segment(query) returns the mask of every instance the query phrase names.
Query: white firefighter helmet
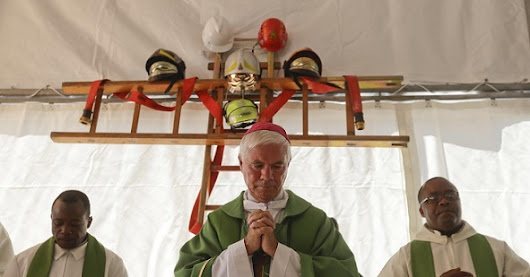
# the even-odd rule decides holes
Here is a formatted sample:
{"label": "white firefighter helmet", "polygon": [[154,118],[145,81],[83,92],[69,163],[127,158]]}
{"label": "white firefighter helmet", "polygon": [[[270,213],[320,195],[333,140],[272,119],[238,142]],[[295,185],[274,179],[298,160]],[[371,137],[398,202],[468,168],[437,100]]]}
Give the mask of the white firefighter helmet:
{"label": "white firefighter helmet", "polygon": [[207,20],[202,33],[202,38],[204,46],[209,51],[217,53],[223,53],[228,51],[232,48],[234,40],[233,35],[232,29],[227,20],[221,16],[217,15],[211,17]]}
{"label": "white firefighter helmet", "polygon": [[257,58],[250,50],[240,49],[230,54],[226,60],[224,70],[224,74],[227,79],[230,93],[241,93],[245,91],[251,91],[256,89],[257,80],[259,77],[261,72],[260,68],[260,64]]}

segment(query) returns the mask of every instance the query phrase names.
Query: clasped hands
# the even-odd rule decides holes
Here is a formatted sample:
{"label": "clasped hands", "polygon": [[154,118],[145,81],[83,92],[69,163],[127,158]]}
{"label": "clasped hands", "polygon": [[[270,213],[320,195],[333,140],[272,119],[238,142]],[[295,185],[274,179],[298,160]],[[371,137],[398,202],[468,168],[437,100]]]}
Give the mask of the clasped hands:
{"label": "clasped hands", "polygon": [[255,210],[249,216],[247,220],[249,228],[248,232],[244,239],[246,249],[249,256],[261,248],[263,251],[271,257],[274,257],[277,248],[278,242],[274,234],[275,222],[272,216],[269,211]]}
{"label": "clasped hands", "polygon": [[462,271],[461,270],[460,268],[454,268],[456,269],[452,269],[442,274],[440,277],[473,277],[473,275],[471,273]]}

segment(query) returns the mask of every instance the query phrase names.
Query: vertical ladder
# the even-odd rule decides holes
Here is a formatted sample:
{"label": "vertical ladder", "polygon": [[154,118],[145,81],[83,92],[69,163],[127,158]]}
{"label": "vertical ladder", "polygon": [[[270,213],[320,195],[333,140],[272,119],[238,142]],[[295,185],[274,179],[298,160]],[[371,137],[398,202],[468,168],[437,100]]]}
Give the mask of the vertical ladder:
{"label": "vertical ladder", "polygon": [[[204,156],[202,180],[199,195],[199,203],[197,221],[202,226],[204,219],[206,208],[206,204],[208,200],[212,184],[212,176],[215,181],[219,172],[219,168],[215,168],[218,171],[212,172],[212,145],[205,145],[205,152]],[[214,117],[209,113],[207,128],[207,134],[217,133],[218,135],[221,131],[223,127],[223,122],[216,122],[214,129]],[[222,60],[220,54],[216,52],[214,63],[213,74],[212,79],[220,79],[221,65]],[[222,108],[223,95],[225,91],[221,88],[217,88],[213,95]],[[221,149],[218,147],[225,147],[217,145],[216,151]]]}
{"label": "vertical ladder", "polygon": [[[219,173],[225,171],[240,171],[239,165],[229,165],[229,166],[213,164],[212,155],[212,145],[206,145],[204,157],[202,180],[199,195],[199,203],[197,221],[202,227],[205,217],[205,211],[214,210],[220,207],[220,205],[208,205],[208,200],[214,184]],[[273,98],[273,94],[271,89],[264,87],[260,88],[260,101],[259,110],[262,111],[269,105]],[[220,134],[223,127],[223,122],[216,122],[215,129],[213,125],[215,120],[213,116],[209,114],[207,134]],[[266,68],[267,70],[267,78],[274,78],[274,52],[268,51]],[[213,79],[217,79],[220,78],[222,57],[217,53],[215,56],[213,71]],[[226,93],[223,88],[218,88],[215,95],[220,106],[223,107],[223,96]],[[304,126],[304,134],[307,134],[307,128]],[[224,146],[217,145],[217,149]],[[307,85],[305,91],[307,96]],[[307,117],[304,117],[304,122],[306,121]],[[303,109],[306,110],[307,106]]]}

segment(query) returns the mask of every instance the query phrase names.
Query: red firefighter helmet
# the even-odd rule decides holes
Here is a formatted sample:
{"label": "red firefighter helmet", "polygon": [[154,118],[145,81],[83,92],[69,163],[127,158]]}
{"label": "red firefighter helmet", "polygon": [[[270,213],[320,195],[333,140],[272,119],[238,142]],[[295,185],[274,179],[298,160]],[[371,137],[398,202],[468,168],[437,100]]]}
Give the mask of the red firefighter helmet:
{"label": "red firefighter helmet", "polygon": [[275,52],[284,48],[286,44],[287,40],[287,34],[285,26],[282,21],[276,18],[269,18],[263,22],[260,28],[258,35],[258,42],[261,47],[269,51]]}

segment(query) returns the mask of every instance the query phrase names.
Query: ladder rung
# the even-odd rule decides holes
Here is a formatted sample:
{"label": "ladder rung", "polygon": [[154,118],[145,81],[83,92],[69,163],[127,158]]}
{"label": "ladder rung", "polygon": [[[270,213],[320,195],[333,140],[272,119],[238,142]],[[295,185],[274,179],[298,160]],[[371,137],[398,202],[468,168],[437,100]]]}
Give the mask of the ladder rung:
{"label": "ladder rung", "polygon": [[206,205],[206,210],[215,210],[221,207],[221,205]]}
{"label": "ladder rung", "polygon": [[225,127],[224,132],[226,133],[230,133],[234,134],[239,133],[244,133],[249,129],[226,129]]}
{"label": "ladder rung", "polygon": [[238,166],[229,166],[215,165],[211,165],[211,171],[240,171],[240,167]]}
{"label": "ladder rung", "polygon": [[[186,134],[136,133],[107,133],[97,132],[93,133],[83,132],[51,132],[50,136],[52,141],[62,143],[93,143],[122,144],[169,144],[192,145],[239,145],[242,134]],[[407,144],[410,140],[409,136],[385,136],[341,135],[289,135],[292,146],[315,147],[407,147]]]}

